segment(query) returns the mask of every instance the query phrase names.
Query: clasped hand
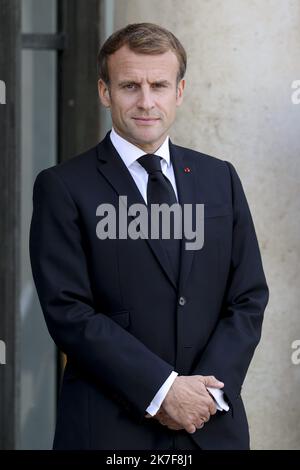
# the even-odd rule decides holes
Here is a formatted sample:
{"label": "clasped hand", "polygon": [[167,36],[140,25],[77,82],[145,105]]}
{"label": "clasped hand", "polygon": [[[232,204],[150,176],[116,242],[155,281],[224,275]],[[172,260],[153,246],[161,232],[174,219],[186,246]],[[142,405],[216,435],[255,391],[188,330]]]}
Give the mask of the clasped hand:
{"label": "clasped hand", "polygon": [[161,424],[173,430],[179,430],[184,429],[189,433],[193,433],[198,429],[202,428],[204,425],[217,410],[215,402],[206,387],[223,388],[224,384],[218,380],[213,376],[208,376],[195,375],[191,376],[177,376],[165,398],[159,410],[155,416],[146,415],[146,418],[150,418],[158,420]]}

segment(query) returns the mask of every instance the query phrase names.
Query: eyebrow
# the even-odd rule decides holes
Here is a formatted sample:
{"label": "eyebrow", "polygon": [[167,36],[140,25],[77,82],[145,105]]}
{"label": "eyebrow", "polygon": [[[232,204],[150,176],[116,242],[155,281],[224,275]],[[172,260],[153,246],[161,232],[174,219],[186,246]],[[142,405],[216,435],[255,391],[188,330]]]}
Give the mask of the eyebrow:
{"label": "eyebrow", "polygon": [[[118,87],[122,87],[127,85],[130,84],[141,85],[139,84],[141,83],[134,80],[122,80],[122,81],[118,83]],[[171,84],[170,83],[168,80],[156,80],[150,84],[154,85],[163,85],[167,86]]]}

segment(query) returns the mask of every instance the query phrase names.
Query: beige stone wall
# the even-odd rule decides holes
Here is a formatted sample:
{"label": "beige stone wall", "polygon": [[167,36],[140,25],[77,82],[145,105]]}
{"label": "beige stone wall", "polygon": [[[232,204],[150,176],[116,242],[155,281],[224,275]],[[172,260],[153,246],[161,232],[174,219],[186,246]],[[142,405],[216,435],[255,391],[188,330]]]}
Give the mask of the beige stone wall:
{"label": "beige stone wall", "polygon": [[262,340],[250,368],[244,387],[243,394],[248,414],[252,439],[252,449],[300,449],[300,367],[291,363],[291,342],[300,338],[300,247],[300,202],[299,193],[300,171],[300,106],[291,103],[291,82],[300,78],[300,0],[115,0],[115,29],[132,22],[152,21],[170,29],[180,38],[187,50],[189,58],[185,101],[171,136],[175,142],[233,162],[240,176],[249,202],[256,227],[270,290],[270,300],[266,313]]}

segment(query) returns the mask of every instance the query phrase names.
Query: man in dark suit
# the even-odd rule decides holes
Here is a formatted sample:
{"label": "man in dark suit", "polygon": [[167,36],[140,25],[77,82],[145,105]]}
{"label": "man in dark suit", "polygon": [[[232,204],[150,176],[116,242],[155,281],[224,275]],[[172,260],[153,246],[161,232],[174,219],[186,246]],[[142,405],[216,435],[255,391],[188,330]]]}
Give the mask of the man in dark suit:
{"label": "man in dark suit", "polygon": [[[155,25],[142,23],[128,26],[112,35],[103,45],[99,54],[99,95],[103,105],[111,109],[113,129],[96,147],[64,163],[42,171],[37,177],[34,188],[30,249],[33,274],[48,329],[59,349],[65,352],[67,359],[60,395],[54,449],[249,449],[248,425],[241,397],[241,388],[252,357],[260,338],[263,313],[268,300],[268,291],[253,223],[240,180],[232,164],[171,143],[168,133],[183,97],[186,54],[181,44],[172,33]],[[155,204],[182,207],[204,207],[204,226],[196,225],[195,239],[203,228],[204,246],[187,249],[187,233],[183,230],[181,239],[174,235],[174,225],[170,238],[163,238],[160,227],[158,238],[145,235],[133,212],[128,211],[128,232],[124,233],[121,219],[108,214],[111,208],[118,210],[126,195],[127,208],[145,207],[148,212]]]}

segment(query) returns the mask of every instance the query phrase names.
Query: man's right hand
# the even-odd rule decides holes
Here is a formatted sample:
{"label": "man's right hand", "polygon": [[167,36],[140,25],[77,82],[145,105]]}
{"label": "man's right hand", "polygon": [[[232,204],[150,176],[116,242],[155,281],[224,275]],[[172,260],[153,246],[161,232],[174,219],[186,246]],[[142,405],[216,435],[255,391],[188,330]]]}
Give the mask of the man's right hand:
{"label": "man's right hand", "polygon": [[223,388],[224,384],[216,379],[214,376],[208,376],[194,375],[192,376],[177,376],[165,398],[161,406],[166,413],[176,422],[181,425],[189,433],[194,433],[197,428],[201,428],[205,422],[209,420],[211,415],[216,414],[216,404],[205,387]]}

